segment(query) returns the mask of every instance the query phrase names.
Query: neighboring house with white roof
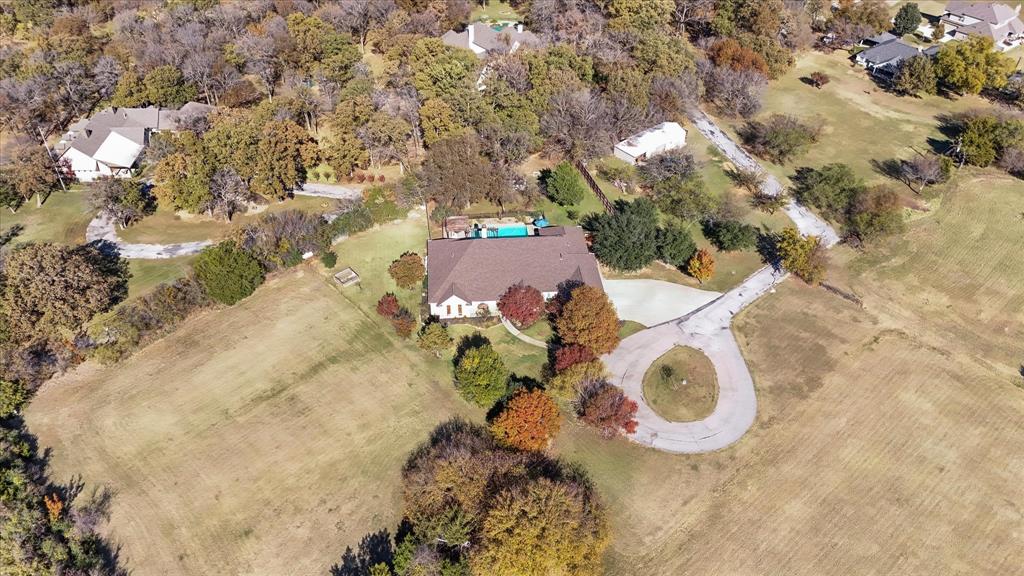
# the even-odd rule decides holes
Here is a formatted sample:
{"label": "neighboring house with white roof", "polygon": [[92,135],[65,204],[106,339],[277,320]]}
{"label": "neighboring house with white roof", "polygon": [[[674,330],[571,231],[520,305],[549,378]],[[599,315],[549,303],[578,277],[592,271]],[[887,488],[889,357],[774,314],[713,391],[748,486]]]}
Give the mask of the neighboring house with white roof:
{"label": "neighboring house with white roof", "polygon": [[631,164],[636,165],[642,163],[649,158],[665,152],[685,146],[686,140],[686,130],[676,122],[664,122],[632,136],[616,144],[613,151],[615,156]]}
{"label": "neighboring house with white roof", "polygon": [[1020,18],[1021,7],[993,2],[950,1],[940,19],[947,29],[947,36],[957,40],[963,40],[971,36],[982,36],[992,39],[996,50],[1005,51],[1012,49],[1024,43],[1024,23]]}
{"label": "neighboring house with white roof", "polygon": [[64,150],[61,156],[79,181],[89,182],[105,176],[116,177],[129,177],[153,133],[178,130],[179,120],[191,115],[209,113],[214,107],[205,104],[190,102],[178,110],[168,110],[155,107],[137,108],[108,108],[87,119],[83,119],[71,125],[58,146]]}
{"label": "neighboring house with white roof", "polygon": [[519,24],[498,28],[482,23],[474,23],[469,25],[461,32],[450,30],[441,37],[442,42],[449,46],[471,50],[480,58],[484,58],[491,52],[512,53],[524,45],[540,46],[540,38],[531,32],[524,30],[523,25]]}
{"label": "neighboring house with white roof", "polygon": [[[483,23],[474,23],[469,25],[461,32],[450,30],[441,37],[442,42],[448,46],[471,50],[478,58],[485,59],[489,53],[513,53],[521,47],[526,46],[536,47],[541,45],[542,41],[537,35],[525,30],[522,24],[508,25],[497,28]],[[480,71],[476,84],[478,91],[486,88],[484,81],[489,71],[489,64]]]}

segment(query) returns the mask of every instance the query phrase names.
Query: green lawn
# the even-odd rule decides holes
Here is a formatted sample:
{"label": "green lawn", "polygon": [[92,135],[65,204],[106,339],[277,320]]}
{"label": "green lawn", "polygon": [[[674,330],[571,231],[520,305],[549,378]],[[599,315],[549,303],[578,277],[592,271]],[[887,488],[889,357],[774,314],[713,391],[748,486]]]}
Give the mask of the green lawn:
{"label": "green lawn", "polygon": [[84,242],[86,228],[94,213],[87,201],[84,193],[80,187],[75,187],[66,193],[60,191],[53,193],[41,207],[37,207],[35,196],[27,202],[13,215],[6,209],[0,210],[0,232],[6,231],[15,225],[21,225],[25,229],[14,239],[13,244],[29,242],[51,242],[67,244],[74,244]]}
{"label": "green lawn", "polygon": [[185,256],[176,258],[144,260],[135,259],[129,260],[129,266],[132,276],[129,282],[129,299],[139,296],[148,292],[158,285],[164,283],[168,283],[180,277],[185,276],[196,256]]}
{"label": "green lawn", "polygon": [[470,15],[470,21],[520,21],[521,17],[512,5],[508,1],[488,0],[482,5],[474,1],[475,6]]}
{"label": "green lawn", "polygon": [[[668,351],[649,367],[643,379],[643,395],[653,410],[668,421],[684,422],[700,420],[710,414],[716,405],[718,393],[717,377],[713,366],[707,356],[698,350],[688,347],[677,346]],[[666,367],[672,372],[666,374],[662,372]]]}

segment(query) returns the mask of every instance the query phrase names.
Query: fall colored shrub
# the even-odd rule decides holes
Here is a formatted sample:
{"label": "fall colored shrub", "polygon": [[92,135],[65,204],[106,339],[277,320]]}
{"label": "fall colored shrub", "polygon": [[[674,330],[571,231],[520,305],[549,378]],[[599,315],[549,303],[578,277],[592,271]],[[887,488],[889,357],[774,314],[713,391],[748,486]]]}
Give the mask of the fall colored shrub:
{"label": "fall colored shrub", "polygon": [[638,424],[635,418],[638,407],[636,402],[627,398],[621,389],[605,381],[600,381],[591,385],[582,392],[578,404],[578,415],[583,422],[597,429],[603,437],[610,438],[622,433],[631,434],[635,432]]}
{"label": "fall colored shrub", "polygon": [[424,278],[425,272],[425,268],[422,259],[417,253],[407,252],[391,263],[389,267],[389,273],[399,287],[406,289],[412,289]]}
{"label": "fall colored shrub", "polygon": [[560,373],[574,365],[595,360],[596,356],[589,348],[579,345],[569,345],[559,348],[555,353],[555,358],[554,369],[556,373]]}
{"label": "fall colored shrub", "polygon": [[604,292],[597,288],[587,285],[581,285],[572,290],[556,321],[556,329],[563,342],[583,346],[589,349],[596,355],[608,353],[615,349],[619,342],[619,320],[613,305]]}
{"label": "fall colored shrub", "polygon": [[377,313],[383,317],[390,319],[396,317],[401,307],[395,294],[388,292],[379,299],[376,308]]}
{"label": "fall colored shrub", "polygon": [[385,175],[382,174],[378,176],[378,182],[380,182],[382,183],[386,181]]}
{"label": "fall colored shrub", "polygon": [[498,301],[497,306],[502,315],[518,328],[528,327],[535,323],[541,316],[544,310],[544,299],[542,293],[536,288],[521,283],[509,287]]}
{"label": "fall colored shrub", "polygon": [[417,341],[418,345],[421,349],[434,354],[435,356],[440,357],[442,352],[450,348],[453,342],[452,338],[448,332],[447,328],[440,322],[434,321],[424,325],[419,334]]}
{"label": "fall colored shrub", "polygon": [[606,376],[604,364],[600,360],[596,359],[586,362],[572,364],[550,378],[546,385],[548,391],[561,398],[568,399],[575,397],[579,391],[595,381],[602,379]]}
{"label": "fall colored shrub", "polygon": [[49,515],[50,521],[55,522],[59,519],[65,505],[57,493],[44,496],[44,503]]}
{"label": "fall colored shrub", "polygon": [[813,86],[819,89],[825,85],[830,82],[830,77],[826,73],[818,71],[810,73],[809,77]]}
{"label": "fall colored shrub", "polygon": [[397,335],[403,338],[409,338],[416,327],[416,319],[408,309],[401,307],[395,315],[390,321]]}
{"label": "fall colored shrub", "polygon": [[828,261],[825,249],[821,244],[819,237],[815,236],[802,237],[794,227],[787,227],[782,231],[776,243],[776,249],[783,267],[808,283],[812,285],[820,283],[824,279]]}
{"label": "fall colored shrub", "polygon": [[515,394],[501,413],[491,424],[490,430],[501,445],[524,450],[544,450],[561,428],[561,415],[555,401],[541,389],[526,391],[522,389]]}
{"label": "fall colored shrub", "polygon": [[687,273],[696,279],[702,284],[713,276],[715,267],[715,262],[713,257],[709,251],[702,248],[697,251],[690,260],[687,265]]}

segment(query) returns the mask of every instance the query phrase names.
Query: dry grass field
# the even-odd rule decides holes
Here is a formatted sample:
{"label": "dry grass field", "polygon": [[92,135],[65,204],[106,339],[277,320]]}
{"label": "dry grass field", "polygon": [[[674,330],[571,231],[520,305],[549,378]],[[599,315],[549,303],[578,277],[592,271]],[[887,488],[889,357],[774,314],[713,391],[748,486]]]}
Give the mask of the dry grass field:
{"label": "dry grass field", "polygon": [[611,574],[993,574],[1015,574],[1024,563],[1024,391],[1018,370],[1024,357],[1024,189],[1019,181],[992,172],[965,179],[932,217],[916,221],[907,234],[865,254],[838,253],[832,283],[863,298],[864,309],[829,292],[791,280],[741,314],[735,328],[756,380],[760,410],[754,429],[733,448],[705,456],[667,457],[620,442],[605,444],[574,428],[558,440],[562,453],[581,461],[590,471],[612,510],[615,543],[608,563]]}
{"label": "dry grass field", "polygon": [[[119,366],[105,368],[90,364],[47,384],[32,402],[27,421],[43,446],[53,447],[53,476],[60,481],[80,473],[88,486],[106,485],[115,492],[109,529],[134,574],[322,574],[368,531],[395,527],[400,506],[399,472],[408,454],[435,424],[454,414],[481,417],[457,396],[450,382],[450,365],[420,352],[412,342],[396,340],[371,308],[384,281],[369,277],[363,288],[336,289],[313,263],[274,279],[237,306],[200,315]],[[422,238],[414,234],[423,224],[411,220],[399,226],[389,226],[339,246],[341,265],[353,264],[367,276],[371,265],[382,265]]]}

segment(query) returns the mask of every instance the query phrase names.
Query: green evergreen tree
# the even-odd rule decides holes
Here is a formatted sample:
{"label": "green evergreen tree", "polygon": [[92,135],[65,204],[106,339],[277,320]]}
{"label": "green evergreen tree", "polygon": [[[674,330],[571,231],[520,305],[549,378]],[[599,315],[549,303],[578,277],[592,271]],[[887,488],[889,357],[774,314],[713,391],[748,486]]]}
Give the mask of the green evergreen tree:
{"label": "green evergreen tree", "polygon": [[576,169],[568,162],[562,162],[549,174],[545,181],[548,196],[555,202],[562,206],[569,206],[579,204],[583,199],[586,191],[586,187]]}

